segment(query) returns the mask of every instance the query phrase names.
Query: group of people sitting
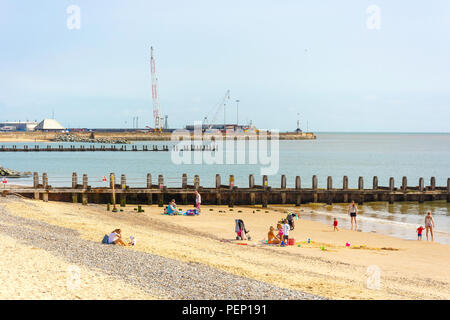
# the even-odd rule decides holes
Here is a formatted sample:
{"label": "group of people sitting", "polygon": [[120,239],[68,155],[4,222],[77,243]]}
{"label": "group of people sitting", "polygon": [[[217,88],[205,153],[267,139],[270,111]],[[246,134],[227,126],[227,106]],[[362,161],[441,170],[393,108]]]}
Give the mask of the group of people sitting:
{"label": "group of people sitting", "polygon": [[[177,209],[177,205],[176,204],[175,199],[172,199],[168,206],[164,209],[164,214],[173,215],[185,215],[180,211],[182,210]],[[196,189],[195,191],[196,198],[195,201],[195,209],[193,210],[189,210],[187,211],[188,215],[195,215],[200,213],[201,209],[200,210],[201,202],[201,197],[198,191]],[[192,212],[194,214],[189,214]]]}
{"label": "group of people sitting", "polygon": [[289,238],[289,232],[294,229],[295,225],[294,218],[298,218],[298,215],[295,213],[289,213],[288,216],[277,223],[277,230],[271,225],[268,234],[268,244],[276,244],[287,245]]}

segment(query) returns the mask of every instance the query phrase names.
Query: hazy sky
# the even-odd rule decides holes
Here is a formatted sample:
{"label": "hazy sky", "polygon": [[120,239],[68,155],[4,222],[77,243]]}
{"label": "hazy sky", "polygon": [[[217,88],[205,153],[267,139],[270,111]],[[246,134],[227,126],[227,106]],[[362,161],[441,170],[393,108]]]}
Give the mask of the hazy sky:
{"label": "hazy sky", "polygon": [[[0,0],[0,120],[40,120],[53,114],[66,127],[132,127],[133,117],[140,116],[140,126],[153,125],[149,61],[151,44],[155,50],[162,113],[169,115],[169,127],[181,127],[212,113],[227,89],[231,90],[231,100],[226,113],[227,122],[236,122],[236,99],[240,100],[239,122],[251,121],[260,128],[287,130],[295,129],[298,112],[305,130],[307,119],[310,129],[317,131],[427,131],[450,132],[450,1],[344,1],[299,1],[233,1],[137,1],[48,0],[32,1]],[[78,5],[81,11],[80,29],[68,29],[66,9],[71,5]],[[367,21],[375,16],[366,9],[375,4],[380,10],[379,29],[368,28]],[[223,111],[217,121],[223,123]]]}

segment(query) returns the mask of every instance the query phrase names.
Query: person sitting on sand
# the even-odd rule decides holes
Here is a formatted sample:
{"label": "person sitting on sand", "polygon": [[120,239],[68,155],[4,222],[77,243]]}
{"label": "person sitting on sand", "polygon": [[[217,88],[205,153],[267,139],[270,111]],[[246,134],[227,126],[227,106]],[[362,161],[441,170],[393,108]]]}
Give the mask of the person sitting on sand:
{"label": "person sitting on sand", "polygon": [[109,234],[108,239],[108,243],[111,244],[116,244],[124,246],[127,246],[121,238],[121,229],[115,229]]}
{"label": "person sitting on sand", "polygon": [[269,231],[268,234],[268,244],[279,244],[280,242],[280,238],[274,234],[274,230],[275,230],[273,226],[271,226]]}
{"label": "person sitting on sand", "polygon": [[338,222],[336,218],[335,217],[333,223],[334,231],[339,231],[338,224]]}
{"label": "person sitting on sand", "polygon": [[428,234],[430,231],[431,235],[431,240],[434,241],[433,229],[435,226],[434,224],[434,220],[432,216],[430,211],[428,211],[427,215],[425,218],[425,223],[427,242],[428,240]]}
{"label": "person sitting on sand", "polygon": [[178,213],[176,207],[175,199],[172,199],[172,200],[169,204],[167,209],[167,213],[170,215],[174,215]]}
{"label": "person sitting on sand", "polygon": [[425,228],[422,226],[421,226],[418,228],[417,229],[418,240],[422,240],[422,232]]}

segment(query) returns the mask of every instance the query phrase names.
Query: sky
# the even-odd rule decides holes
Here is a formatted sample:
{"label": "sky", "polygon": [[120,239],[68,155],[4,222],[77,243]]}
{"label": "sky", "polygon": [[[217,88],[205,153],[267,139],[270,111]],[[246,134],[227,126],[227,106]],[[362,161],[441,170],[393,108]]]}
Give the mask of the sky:
{"label": "sky", "polygon": [[[168,115],[169,127],[179,128],[207,117],[211,120],[226,91],[232,92],[225,111],[220,111],[215,123],[235,123],[237,119],[237,100],[239,100],[239,122],[244,125],[250,122],[263,129],[295,130],[299,118],[302,129],[313,131],[376,132],[450,132],[450,0],[413,1],[350,0],[212,1],[194,0],[186,1],[52,0],[30,1],[0,0],[0,120],[40,120],[54,116],[66,127],[114,128],[133,128],[133,117],[139,117],[139,127],[153,126],[150,68],[150,46],[154,47],[162,115]],[[67,27],[73,15],[66,10],[74,4],[80,9],[79,30]]]}

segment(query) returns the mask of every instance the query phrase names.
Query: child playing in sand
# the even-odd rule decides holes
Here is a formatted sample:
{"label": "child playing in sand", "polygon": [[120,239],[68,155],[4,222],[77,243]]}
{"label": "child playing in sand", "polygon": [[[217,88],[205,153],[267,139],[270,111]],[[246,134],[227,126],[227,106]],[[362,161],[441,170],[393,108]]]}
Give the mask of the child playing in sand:
{"label": "child playing in sand", "polygon": [[278,223],[277,225],[278,233],[277,238],[281,240],[279,241],[282,241],[284,237],[283,236],[283,231],[281,223]]}
{"label": "child playing in sand", "polygon": [[274,234],[274,230],[275,230],[273,226],[271,226],[269,231],[268,234],[268,244],[279,244],[280,242],[280,238]]}
{"label": "child playing in sand", "polygon": [[282,227],[283,231],[283,241],[286,246],[288,243],[289,236],[290,226],[287,220],[284,220]]}
{"label": "child playing in sand", "polygon": [[334,231],[339,231],[338,224],[338,222],[336,218],[335,217],[333,223]]}
{"label": "child playing in sand", "polygon": [[421,226],[418,228],[417,229],[418,240],[422,240],[422,232],[425,228],[422,226]]}

